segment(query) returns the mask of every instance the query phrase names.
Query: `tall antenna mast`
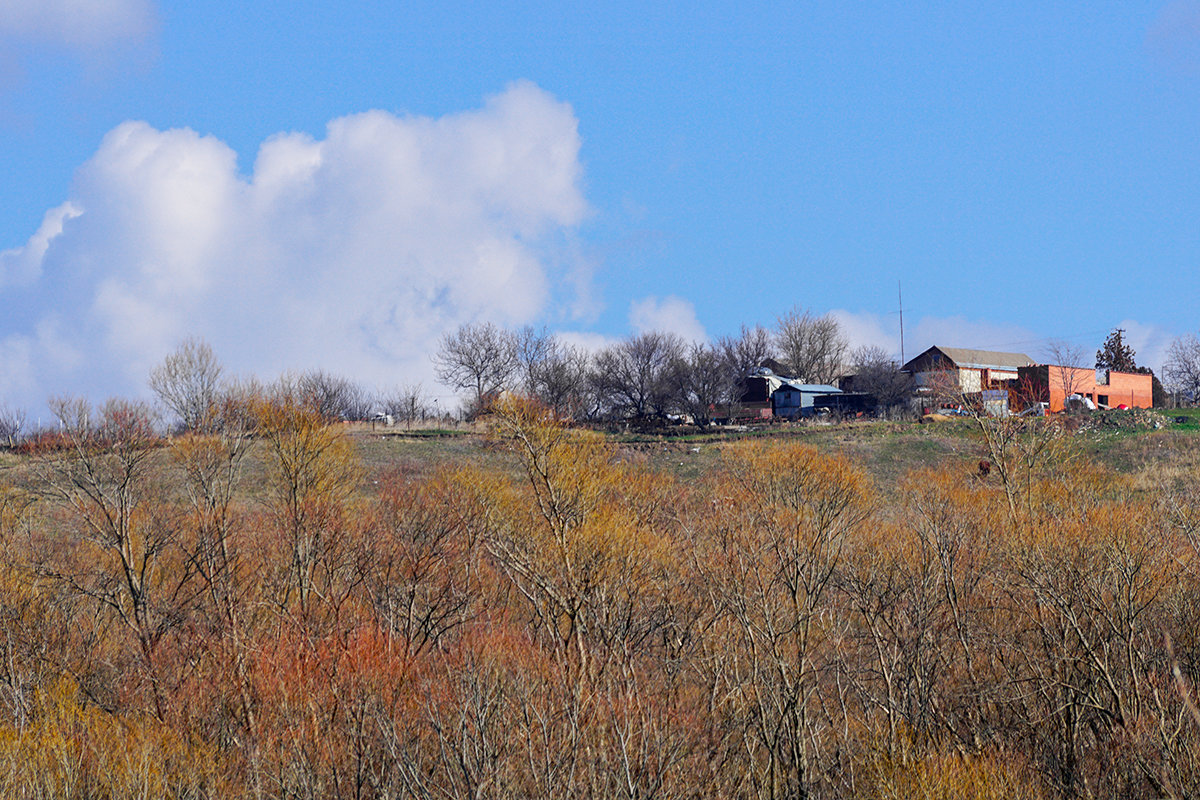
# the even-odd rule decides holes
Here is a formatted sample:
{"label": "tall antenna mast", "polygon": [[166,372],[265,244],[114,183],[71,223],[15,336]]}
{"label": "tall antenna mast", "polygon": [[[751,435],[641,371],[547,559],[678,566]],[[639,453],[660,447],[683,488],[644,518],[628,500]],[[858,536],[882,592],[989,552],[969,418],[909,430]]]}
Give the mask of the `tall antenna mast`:
{"label": "tall antenna mast", "polygon": [[900,329],[901,364],[905,364],[904,345],[903,311],[902,290],[901,283],[898,279],[899,320]]}

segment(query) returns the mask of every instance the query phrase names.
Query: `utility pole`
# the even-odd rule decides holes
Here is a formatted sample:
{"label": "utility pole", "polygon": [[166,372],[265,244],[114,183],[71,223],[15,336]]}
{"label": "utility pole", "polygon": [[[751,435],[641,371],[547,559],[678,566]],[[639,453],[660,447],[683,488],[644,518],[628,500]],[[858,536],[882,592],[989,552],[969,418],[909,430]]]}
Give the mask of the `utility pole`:
{"label": "utility pole", "polygon": [[900,328],[901,365],[905,364],[903,317],[903,307],[901,282],[898,279],[899,320]]}

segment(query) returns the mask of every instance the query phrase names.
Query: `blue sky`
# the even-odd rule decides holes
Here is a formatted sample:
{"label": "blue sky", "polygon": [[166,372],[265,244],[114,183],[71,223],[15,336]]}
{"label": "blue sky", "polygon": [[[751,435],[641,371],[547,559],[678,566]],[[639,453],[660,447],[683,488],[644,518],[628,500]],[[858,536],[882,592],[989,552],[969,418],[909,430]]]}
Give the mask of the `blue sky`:
{"label": "blue sky", "polygon": [[1052,337],[1095,350],[1111,327],[1125,326],[1143,362],[1156,368],[1171,337],[1200,327],[1200,2],[950,4],[921,2],[768,4],[354,3],[110,0],[13,0],[0,9],[0,348],[0,401],[28,404],[55,392],[139,394],[146,370],[187,334],[204,335],[233,369],[262,375],[316,366],[355,374],[368,383],[432,382],[427,353],[441,333],[467,319],[543,324],[587,342],[659,326],[696,338],[734,332],[742,322],[768,324],[794,305],[838,313],[854,340],[898,351],[896,283],[904,286],[907,355],[932,343],[1037,352]]}

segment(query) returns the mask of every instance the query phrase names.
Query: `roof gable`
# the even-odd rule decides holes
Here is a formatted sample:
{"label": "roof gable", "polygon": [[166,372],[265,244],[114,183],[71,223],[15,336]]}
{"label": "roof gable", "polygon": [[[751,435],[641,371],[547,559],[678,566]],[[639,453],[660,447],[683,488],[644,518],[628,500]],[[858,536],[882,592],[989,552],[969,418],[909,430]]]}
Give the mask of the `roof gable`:
{"label": "roof gable", "polygon": [[912,372],[920,372],[952,366],[957,368],[1003,370],[1014,371],[1020,367],[1033,365],[1035,362],[1027,354],[1017,353],[937,346],[933,346],[905,364],[901,370]]}

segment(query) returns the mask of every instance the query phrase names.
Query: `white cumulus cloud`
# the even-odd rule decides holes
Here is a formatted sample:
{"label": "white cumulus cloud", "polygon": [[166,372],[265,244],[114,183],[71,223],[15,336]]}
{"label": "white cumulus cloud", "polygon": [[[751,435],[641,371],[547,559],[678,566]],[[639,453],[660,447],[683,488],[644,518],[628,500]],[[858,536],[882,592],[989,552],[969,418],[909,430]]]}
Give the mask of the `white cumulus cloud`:
{"label": "white cumulus cloud", "polygon": [[1121,322],[1118,327],[1125,330],[1124,341],[1134,350],[1136,363],[1141,367],[1150,367],[1155,373],[1161,380],[1162,374],[1162,365],[1166,360],[1167,352],[1174,337],[1171,333],[1153,324],[1128,319]]}
{"label": "white cumulus cloud", "polygon": [[867,347],[878,347],[898,358],[900,352],[898,323],[895,317],[890,315],[881,315],[868,312],[852,312],[836,308],[829,313],[838,323],[852,348]]}
{"label": "white cumulus cloud", "polygon": [[282,133],[263,143],[249,175],[239,174],[234,150],[217,138],[185,129],[160,131],[143,122],[126,122],[107,134],[95,155],[80,168],[69,202],[50,211],[28,243],[0,254],[0,283],[23,283],[28,305],[23,328],[0,325],[0,351],[28,360],[27,367],[8,366],[36,391],[138,392],[150,367],[187,335],[205,336],[232,369],[268,376],[288,368],[323,367],[369,383],[430,380],[430,358],[440,334],[466,321],[485,319],[512,326],[536,320],[552,299],[569,303],[577,282],[564,249],[589,209],[582,194],[577,121],[571,107],[526,81],[490,98],[481,108],[434,119],[372,111],[333,120],[320,140],[301,133]]}
{"label": "white cumulus cloud", "polygon": [[81,211],[75,204],[68,202],[46,212],[41,226],[23,247],[10,249],[0,252],[0,289],[7,285],[24,285],[32,282],[39,277],[42,260],[52,241],[61,234],[66,221],[80,215]]}
{"label": "white cumulus cloud", "polygon": [[675,296],[669,296],[661,299],[651,296],[632,302],[629,319],[632,328],[638,334],[654,331],[673,333],[690,342],[706,342],[708,337],[702,324],[698,321],[693,304],[685,299]]}

